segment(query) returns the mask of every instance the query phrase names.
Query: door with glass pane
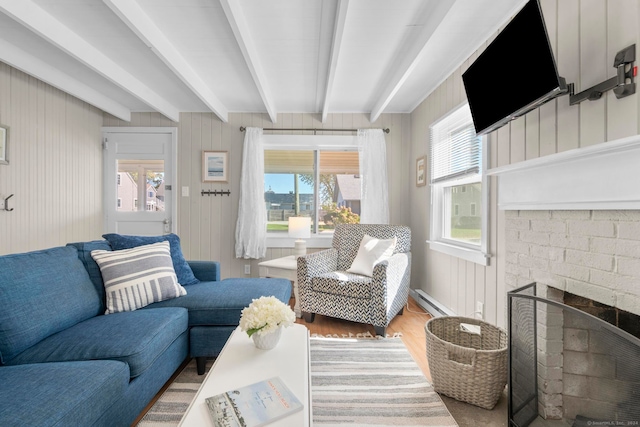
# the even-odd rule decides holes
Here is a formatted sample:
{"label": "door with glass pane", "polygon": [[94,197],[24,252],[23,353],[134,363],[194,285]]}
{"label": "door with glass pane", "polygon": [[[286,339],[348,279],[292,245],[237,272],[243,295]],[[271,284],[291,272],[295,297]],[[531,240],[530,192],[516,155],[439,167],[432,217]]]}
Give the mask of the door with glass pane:
{"label": "door with glass pane", "polygon": [[103,133],[104,149],[104,160],[105,228],[107,232],[132,235],[158,235],[174,232],[175,205],[174,194],[174,153],[176,141],[176,132],[174,128],[104,128]]}

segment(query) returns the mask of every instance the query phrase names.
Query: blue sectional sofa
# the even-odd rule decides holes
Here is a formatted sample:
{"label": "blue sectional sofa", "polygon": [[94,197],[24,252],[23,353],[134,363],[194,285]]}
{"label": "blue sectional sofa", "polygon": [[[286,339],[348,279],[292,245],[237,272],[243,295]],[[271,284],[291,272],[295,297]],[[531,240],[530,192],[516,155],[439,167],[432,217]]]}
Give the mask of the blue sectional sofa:
{"label": "blue sectional sofa", "polygon": [[184,286],[186,295],[160,301],[132,311],[105,314],[105,290],[100,269],[91,256],[91,250],[113,250],[108,240],[97,240],[21,254],[0,256],[0,426],[129,426],[189,356],[196,358],[203,368],[206,357],[215,357],[239,322],[241,310],[261,295],[273,295],[285,302],[290,301],[291,283],[281,279],[220,279],[220,263],[200,261],[185,263],[181,268],[188,268],[193,277],[192,283]]}

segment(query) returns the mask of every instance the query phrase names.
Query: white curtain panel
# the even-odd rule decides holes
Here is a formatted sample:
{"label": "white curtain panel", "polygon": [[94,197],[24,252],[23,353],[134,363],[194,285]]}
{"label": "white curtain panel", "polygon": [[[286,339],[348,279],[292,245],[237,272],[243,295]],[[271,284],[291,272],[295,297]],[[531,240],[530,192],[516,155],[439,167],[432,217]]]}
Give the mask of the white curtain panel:
{"label": "white curtain panel", "polygon": [[360,168],[362,178],[361,183],[362,188],[361,193],[361,210],[360,223],[367,224],[389,224],[389,210],[388,187],[387,170],[386,147],[383,129],[359,129],[357,133],[358,140]]}
{"label": "white curtain panel", "polygon": [[245,131],[243,151],[238,215],[236,229],[236,242],[235,246],[236,258],[252,258],[256,259],[263,258],[266,254],[266,228],[267,220],[264,202],[264,168],[263,129],[248,127]]}

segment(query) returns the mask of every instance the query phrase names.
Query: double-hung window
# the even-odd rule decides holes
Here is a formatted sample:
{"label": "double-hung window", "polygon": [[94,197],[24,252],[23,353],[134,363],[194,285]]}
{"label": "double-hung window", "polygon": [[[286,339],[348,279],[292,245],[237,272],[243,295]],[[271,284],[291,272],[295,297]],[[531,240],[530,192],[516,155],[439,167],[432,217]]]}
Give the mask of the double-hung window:
{"label": "double-hung window", "polygon": [[487,247],[488,235],[488,183],[485,173],[488,157],[486,137],[476,136],[468,103],[464,104],[430,126],[431,213],[430,248],[436,250],[484,265],[488,265]]}
{"label": "double-hung window", "polygon": [[311,240],[314,247],[330,247],[334,226],[340,223],[359,223],[361,189],[359,161],[357,146],[351,142],[353,137],[290,135],[286,137],[275,135],[264,135],[264,199],[267,212],[267,234],[269,247],[291,247],[293,239],[288,238],[288,218],[292,216],[303,216],[311,218]]}

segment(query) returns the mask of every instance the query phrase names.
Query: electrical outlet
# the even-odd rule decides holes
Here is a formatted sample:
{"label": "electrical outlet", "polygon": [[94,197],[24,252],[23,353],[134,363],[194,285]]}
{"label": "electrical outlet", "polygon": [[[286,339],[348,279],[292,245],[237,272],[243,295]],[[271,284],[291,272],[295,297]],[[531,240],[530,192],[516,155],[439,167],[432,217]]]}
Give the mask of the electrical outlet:
{"label": "electrical outlet", "polygon": [[484,303],[480,301],[477,301],[476,304],[476,314],[478,314],[480,318],[480,319],[484,319]]}
{"label": "electrical outlet", "polygon": [[251,274],[251,268],[250,264],[245,264],[244,267],[244,274],[247,275]]}

